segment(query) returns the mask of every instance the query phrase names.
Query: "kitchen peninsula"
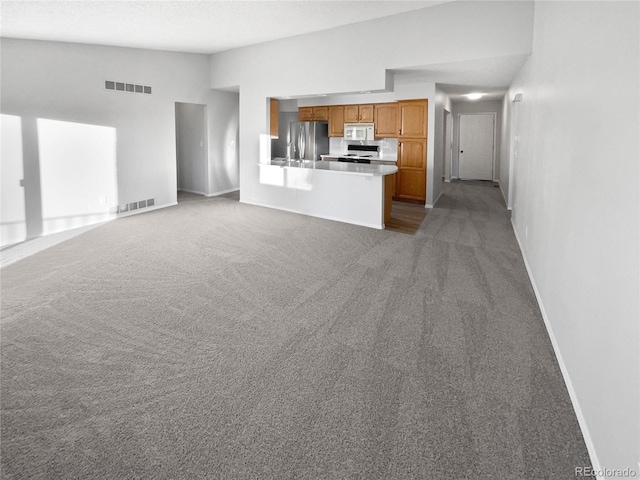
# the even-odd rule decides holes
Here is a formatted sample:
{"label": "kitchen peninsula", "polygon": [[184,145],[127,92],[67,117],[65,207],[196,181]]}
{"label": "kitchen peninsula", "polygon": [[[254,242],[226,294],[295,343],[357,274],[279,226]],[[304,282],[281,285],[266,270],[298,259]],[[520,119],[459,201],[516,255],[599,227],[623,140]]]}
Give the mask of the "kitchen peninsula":
{"label": "kitchen peninsula", "polygon": [[395,165],[378,165],[309,160],[305,161],[289,161],[285,159],[275,159],[259,164],[259,180],[262,185],[271,186],[269,207],[312,216],[380,229],[382,230],[391,213],[391,204],[395,186],[395,175],[398,169]]}

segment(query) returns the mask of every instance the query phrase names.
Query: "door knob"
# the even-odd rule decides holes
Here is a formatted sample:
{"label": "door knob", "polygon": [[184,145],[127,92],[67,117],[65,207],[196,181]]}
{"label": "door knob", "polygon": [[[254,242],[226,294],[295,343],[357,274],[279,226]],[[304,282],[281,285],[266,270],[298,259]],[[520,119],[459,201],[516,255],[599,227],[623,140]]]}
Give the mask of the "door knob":
{"label": "door knob", "polygon": [[460,152],[461,153],[463,153],[462,149]]}

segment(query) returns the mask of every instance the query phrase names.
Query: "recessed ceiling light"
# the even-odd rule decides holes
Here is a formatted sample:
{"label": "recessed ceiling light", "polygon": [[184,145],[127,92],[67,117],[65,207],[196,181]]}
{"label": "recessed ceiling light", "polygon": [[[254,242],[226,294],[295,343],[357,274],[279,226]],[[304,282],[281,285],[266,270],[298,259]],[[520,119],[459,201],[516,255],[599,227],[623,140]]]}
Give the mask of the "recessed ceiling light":
{"label": "recessed ceiling light", "polygon": [[471,100],[475,100],[479,99],[484,95],[481,93],[469,93],[471,94],[466,94],[466,97]]}

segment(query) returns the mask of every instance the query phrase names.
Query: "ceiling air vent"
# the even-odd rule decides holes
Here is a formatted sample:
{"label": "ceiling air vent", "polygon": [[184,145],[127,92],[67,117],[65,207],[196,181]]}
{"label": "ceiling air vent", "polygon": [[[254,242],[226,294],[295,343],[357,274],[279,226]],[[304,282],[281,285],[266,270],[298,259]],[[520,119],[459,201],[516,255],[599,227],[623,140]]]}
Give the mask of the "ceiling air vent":
{"label": "ceiling air vent", "polygon": [[152,87],[148,86],[130,83],[121,82],[106,80],[104,83],[104,89],[106,90],[119,91],[129,93],[152,94]]}

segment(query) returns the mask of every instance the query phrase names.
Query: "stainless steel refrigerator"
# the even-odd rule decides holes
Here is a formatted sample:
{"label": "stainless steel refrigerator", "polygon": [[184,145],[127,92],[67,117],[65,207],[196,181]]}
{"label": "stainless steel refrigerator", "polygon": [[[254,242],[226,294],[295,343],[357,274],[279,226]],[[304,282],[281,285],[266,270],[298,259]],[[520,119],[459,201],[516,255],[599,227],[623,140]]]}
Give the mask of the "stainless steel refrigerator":
{"label": "stainless steel refrigerator", "polygon": [[328,122],[290,122],[290,147],[289,152],[291,160],[321,160],[320,155],[329,154]]}

